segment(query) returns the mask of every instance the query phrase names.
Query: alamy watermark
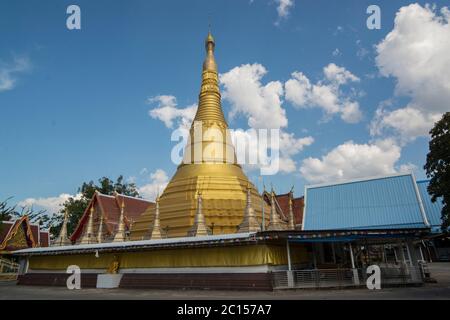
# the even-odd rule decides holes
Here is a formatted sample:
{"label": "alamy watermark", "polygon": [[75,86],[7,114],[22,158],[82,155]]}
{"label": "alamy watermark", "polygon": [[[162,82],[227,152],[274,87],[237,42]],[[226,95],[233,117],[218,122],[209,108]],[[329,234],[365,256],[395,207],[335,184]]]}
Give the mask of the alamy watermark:
{"label": "alamy watermark", "polygon": [[66,273],[71,274],[67,279],[66,281],[66,285],[69,290],[77,289],[81,289],[81,270],[79,266],[75,265],[71,265],[67,267]]}

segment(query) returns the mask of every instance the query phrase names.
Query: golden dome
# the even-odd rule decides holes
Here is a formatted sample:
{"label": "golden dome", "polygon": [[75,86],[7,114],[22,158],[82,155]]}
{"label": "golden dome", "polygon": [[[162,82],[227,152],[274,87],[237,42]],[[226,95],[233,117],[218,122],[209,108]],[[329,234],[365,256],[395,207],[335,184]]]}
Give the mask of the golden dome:
{"label": "golden dome", "polygon": [[[217,67],[214,57],[214,38],[209,32],[206,41],[206,57],[203,64],[202,79],[198,107],[194,121],[191,126],[189,138],[182,163],[178,166],[177,171],[159,198],[160,222],[162,230],[166,231],[169,237],[175,237],[186,236],[188,232],[194,223],[198,203],[197,199],[201,190],[202,204],[202,210],[207,226],[212,229],[213,234],[235,233],[244,216],[247,200],[247,191],[250,187],[251,201],[254,205],[255,215],[260,224],[262,222],[261,197],[253,184],[249,181],[236,160],[235,151],[222,110]],[[154,214],[152,208],[133,224],[130,237],[134,240],[147,239]],[[201,136],[194,141],[197,128],[202,128]],[[201,158],[199,162],[195,159],[196,150],[201,150]],[[266,205],[265,212],[270,213],[270,207]],[[269,214],[265,218],[268,225]]]}

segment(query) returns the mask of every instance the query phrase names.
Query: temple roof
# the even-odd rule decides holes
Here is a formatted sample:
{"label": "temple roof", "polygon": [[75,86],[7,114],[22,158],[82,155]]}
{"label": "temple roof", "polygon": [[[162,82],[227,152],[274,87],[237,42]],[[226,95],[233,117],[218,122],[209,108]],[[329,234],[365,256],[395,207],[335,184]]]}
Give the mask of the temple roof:
{"label": "temple roof", "polygon": [[128,229],[133,222],[147,209],[151,206],[155,206],[153,202],[139,198],[127,196],[116,193],[113,195],[107,195],[96,192],[90,202],[83,214],[76,229],[70,237],[71,241],[76,241],[82,233],[84,225],[88,220],[90,210],[93,205],[100,210],[100,214],[102,215],[107,228],[107,232],[110,234],[114,234],[119,223],[120,215],[120,208],[123,202],[125,206],[124,214],[126,227]]}
{"label": "temple roof", "polygon": [[39,224],[30,223],[27,216],[24,216],[13,221],[0,221],[0,251],[6,251],[6,252],[19,249],[21,247],[47,247],[49,244],[49,232],[46,230],[41,230]]}
{"label": "temple roof", "polygon": [[[293,201],[293,205],[294,221],[296,225],[301,224],[302,224],[303,214],[304,202],[304,198],[302,197],[298,197],[300,198],[294,198]],[[289,210],[289,197],[290,195],[291,194],[288,193],[284,194],[276,195],[275,198],[285,217],[288,218]]]}

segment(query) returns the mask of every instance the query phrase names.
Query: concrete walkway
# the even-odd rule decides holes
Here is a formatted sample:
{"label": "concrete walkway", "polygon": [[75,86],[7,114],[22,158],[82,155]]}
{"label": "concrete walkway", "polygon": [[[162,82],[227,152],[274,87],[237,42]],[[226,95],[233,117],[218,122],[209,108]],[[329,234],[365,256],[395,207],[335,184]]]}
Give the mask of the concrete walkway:
{"label": "concrete walkway", "polygon": [[382,300],[387,299],[450,299],[450,263],[433,263],[429,265],[432,276],[439,282],[418,287],[387,288],[379,290],[358,289],[328,290],[294,290],[267,292],[225,291],[197,290],[154,290],[132,289],[91,289],[71,290],[61,287],[50,287],[18,286],[13,282],[0,282],[0,300],[13,299],[107,299],[123,299],[127,300],[150,299],[186,299],[190,300],[211,299],[227,300],[232,299],[272,299],[276,300],[301,299],[340,299],[347,300],[370,299]]}

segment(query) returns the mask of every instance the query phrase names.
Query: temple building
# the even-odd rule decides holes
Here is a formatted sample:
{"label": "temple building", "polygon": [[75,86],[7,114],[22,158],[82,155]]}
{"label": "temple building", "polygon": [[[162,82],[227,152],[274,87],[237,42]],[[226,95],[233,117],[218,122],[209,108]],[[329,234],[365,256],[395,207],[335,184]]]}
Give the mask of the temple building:
{"label": "temple building", "polygon": [[365,268],[371,263],[377,263],[382,270],[384,284],[422,284],[426,275],[421,242],[431,236],[435,219],[429,219],[431,206],[424,207],[423,197],[412,174],[398,175],[363,179],[355,181],[306,187],[304,197],[295,198],[292,191],[277,195],[273,189],[259,193],[238,164],[221,106],[217,66],[214,56],[215,42],[210,32],[205,41],[206,57],[203,64],[198,107],[182,161],[173,177],[155,203],[118,194],[111,196],[95,193],[72,236],[67,236],[66,219],[55,246],[47,248],[32,248],[15,251],[15,255],[20,259],[20,274],[17,282],[22,285],[66,285],[68,265],[78,265],[81,269],[81,287],[197,288],[264,290],[287,288],[302,288],[362,286],[367,275]]}
{"label": "temple building", "polygon": [[24,216],[13,221],[0,221],[0,255],[8,255],[13,251],[26,248],[45,247],[49,246],[50,238],[48,230],[42,230],[38,223],[31,223],[28,218],[28,216]]}
{"label": "temple building", "polygon": [[116,241],[124,241],[129,239],[130,231],[133,225],[143,213],[148,210],[153,212],[155,205],[154,203],[143,199],[122,195],[118,193],[114,193],[114,195],[106,195],[96,191],[68,242],[67,228],[66,226],[67,222],[66,217],[60,234],[53,245],[66,245],[70,243],[79,244],[99,243]]}

